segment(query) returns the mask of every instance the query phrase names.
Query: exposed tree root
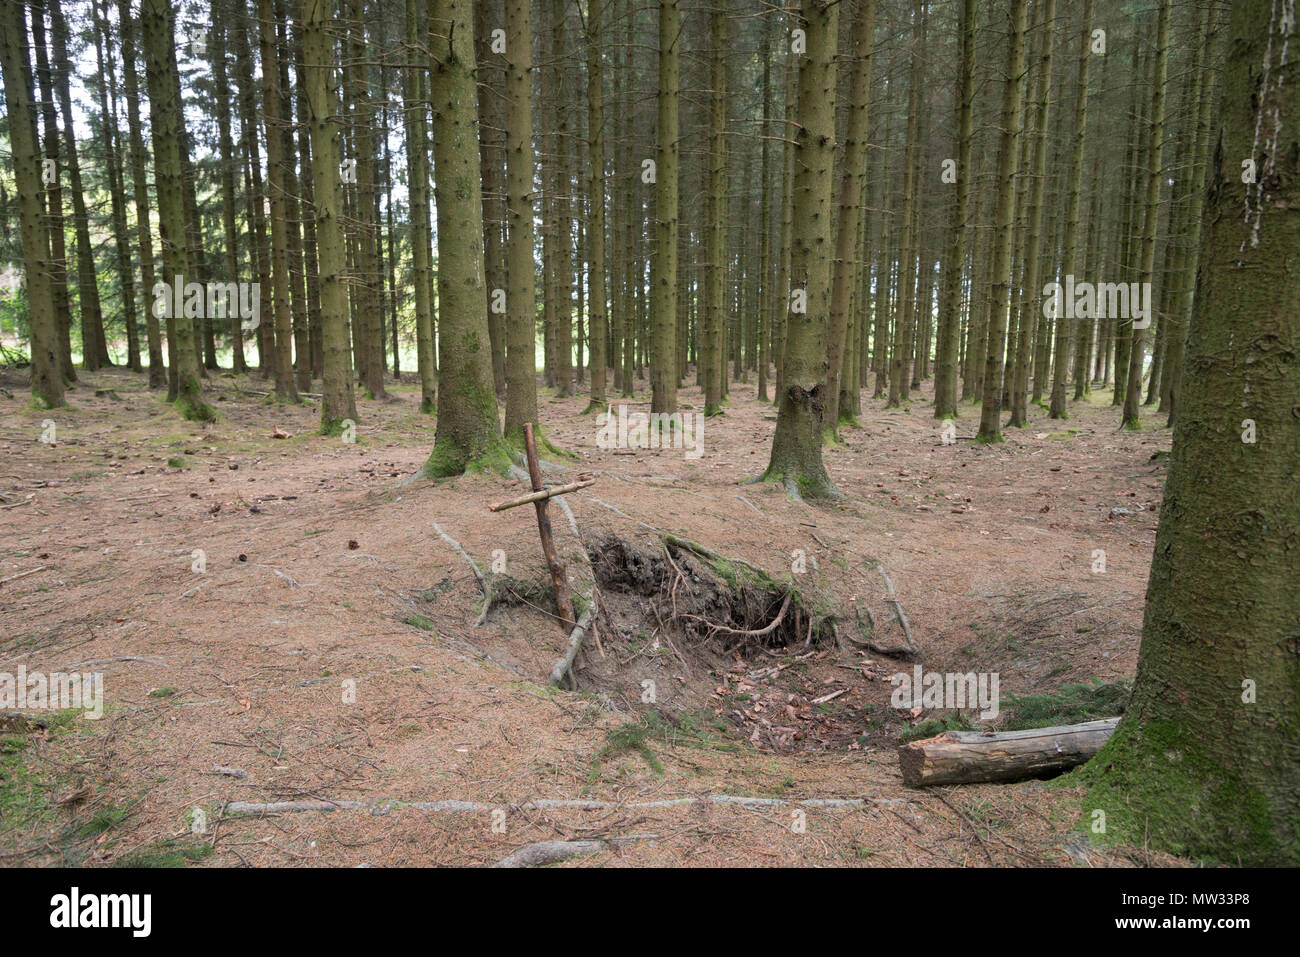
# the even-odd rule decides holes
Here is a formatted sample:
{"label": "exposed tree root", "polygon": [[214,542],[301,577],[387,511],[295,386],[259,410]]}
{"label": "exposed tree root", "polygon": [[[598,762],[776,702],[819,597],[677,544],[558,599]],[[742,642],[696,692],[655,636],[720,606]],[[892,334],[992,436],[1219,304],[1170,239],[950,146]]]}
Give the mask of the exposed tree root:
{"label": "exposed tree root", "polygon": [[474,560],[460,544],[443,530],[437,522],[432,522],[433,526],[443,540],[447,543],[470,565],[484,599],[482,611],[474,623],[474,627],[479,627],[485,622],[493,601],[491,585]]}

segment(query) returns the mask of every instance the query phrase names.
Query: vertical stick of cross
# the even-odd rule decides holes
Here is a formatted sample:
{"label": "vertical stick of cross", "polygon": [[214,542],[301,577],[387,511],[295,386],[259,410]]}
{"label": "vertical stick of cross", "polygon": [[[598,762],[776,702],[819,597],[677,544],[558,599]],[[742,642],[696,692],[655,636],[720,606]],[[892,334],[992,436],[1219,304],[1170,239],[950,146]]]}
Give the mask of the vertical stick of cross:
{"label": "vertical stick of cross", "polygon": [[594,478],[551,488],[543,488],[541,470],[537,454],[532,424],[524,424],[525,451],[532,489],[532,493],[490,507],[490,511],[496,512],[531,503],[535,506],[539,534],[543,551],[553,582],[557,611],[566,633],[575,626],[576,620],[564,565],[560,560],[554,542],[548,508],[548,502],[550,498],[576,491],[594,484]]}

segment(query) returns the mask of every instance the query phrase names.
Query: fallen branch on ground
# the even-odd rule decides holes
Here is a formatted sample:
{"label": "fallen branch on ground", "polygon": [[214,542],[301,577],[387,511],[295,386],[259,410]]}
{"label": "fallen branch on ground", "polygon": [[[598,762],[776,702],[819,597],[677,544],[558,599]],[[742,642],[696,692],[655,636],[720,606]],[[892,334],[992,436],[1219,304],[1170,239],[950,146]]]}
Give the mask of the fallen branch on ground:
{"label": "fallen branch on ground", "polygon": [[591,627],[596,605],[593,601],[571,632],[568,647],[566,654],[557,661],[550,674],[550,685],[559,685],[569,672],[579,649],[587,633]]}

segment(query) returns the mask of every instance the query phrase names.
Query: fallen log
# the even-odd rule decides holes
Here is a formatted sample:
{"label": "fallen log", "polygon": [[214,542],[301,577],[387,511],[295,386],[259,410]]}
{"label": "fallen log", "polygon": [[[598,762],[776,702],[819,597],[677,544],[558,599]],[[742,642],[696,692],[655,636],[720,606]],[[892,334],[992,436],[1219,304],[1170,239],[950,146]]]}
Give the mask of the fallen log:
{"label": "fallen log", "polygon": [[1113,732],[1121,718],[1114,717],[1079,724],[999,733],[949,731],[934,737],[905,744],[898,748],[899,761],[905,785],[910,787],[1014,781],[1053,776],[1085,762],[1098,752]]}

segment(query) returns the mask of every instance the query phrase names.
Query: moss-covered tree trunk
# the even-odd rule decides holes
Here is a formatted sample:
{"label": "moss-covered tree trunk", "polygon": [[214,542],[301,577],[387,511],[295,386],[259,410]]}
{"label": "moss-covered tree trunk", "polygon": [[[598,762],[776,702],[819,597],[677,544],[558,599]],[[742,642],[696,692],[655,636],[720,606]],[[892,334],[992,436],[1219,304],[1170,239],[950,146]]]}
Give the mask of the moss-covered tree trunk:
{"label": "moss-covered tree trunk", "polygon": [[430,90],[438,246],[438,293],[441,317],[442,365],[435,446],[423,472],[431,479],[463,472],[468,468],[489,466],[504,469],[509,460],[500,433],[493,375],[484,273],[482,207],[473,5],[472,0],[429,0]]}
{"label": "moss-covered tree trunk", "polygon": [[28,301],[32,365],[31,384],[32,404],[39,408],[51,408],[64,405],[64,383],[49,259],[49,245],[44,218],[45,209],[42,197],[41,164],[31,92],[32,80],[23,5],[7,2],[0,5],[0,66],[2,70],[11,150],[16,184],[19,196],[20,227]]}
{"label": "moss-covered tree trunk", "polygon": [[846,366],[846,350],[855,347],[849,338],[851,294],[857,284],[859,266],[856,253],[857,240],[862,221],[861,197],[865,178],[873,40],[875,21],[875,0],[858,0],[852,27],[848,114],[841,171],[838,220],[836,228],[835,249],[828,342],[828,373],[824,427],[832,437],[836,435],[841,416],[840,403],[841,384]]}
{"label": "moss-covered tree trunk", "polygon": [[[1272,0],[1239,0],[1232,8],[1219,135],[1205,213],[1200,278],[1186,349],[1182,397],[1157,535],[1134,693],[1116,734],[1081,773],[1092,786],[1083,807],[1106,812],[1106,836],[1237,865],[1300,864],[1300,619],[1295,593],[1300,577],[1300,497],[1296,496],[1295,469],[1300,456],[1297,404],[1300,389],[1300,278],[1290,263],[1300,242],[1300,225],[1293,212],[1300,199],[1300,156],[1291,145],[1300,121],[1300,87],[1291,81],[1290,51],[1300,42],[1295,18]],[[1255,182],[1241,182],[1245,158],[1257,164]]]}
{"label": "moss-covered tree trunk", "polygon": [[1003,96],[994,223],[996,238],[987,282],[990,288],[981,407],[981,421],[976,440],[983,442],[1002,442],[1000,419],[1004,358],[1011,285],[1010,280],[1019,138],[1021,133],[1023,88],[1025,83],[1027,0],[1009,0],[1007,55]]}
{"label": "moss-covered tree trunk", "polygon": [[347,299],[342,277],[346,268],[343,229],[339,218],[342,208],[338,114],[339,110],[334,77],[336,54],[327,29],[333,20],[331,0],[301,0],[301,27],[305,85],[313,161],[312,174],[320,290],[323,377],[321,411],[321,432],[338,433],[344,419],[357,420],[347,325]]}
{"label": "moss-covered tree trunk", "polygon": [[[190,281],[180,150],[179,121],[181,111],[173,69],[173,16],[169,0],[142,0],[141,21],[150,110],[164,281],[180,276],[183,282]],[[184,417],[199,420],[214,419],[214,412],[203,400],[193,323],[180,308],[173,308],[170,322],[176,342],[170,349],[176,384],[176,407]]]}
{"label": "moss-covered tree trunk", "polygon": [[782,481],[789,495],[806,498],[824,498],[838,496],[823,465],[821,433],[827,386],[826,340],[830,309],[832,240],[831,224],[835,138],[835,59],[839,6],[834,0],[803,0],[796,24],[806,37],[806,51],[799,66],[795,172],[794,177],[791,265],[792,293],[788,306],[779,411],[770,460],[764,479]]}

